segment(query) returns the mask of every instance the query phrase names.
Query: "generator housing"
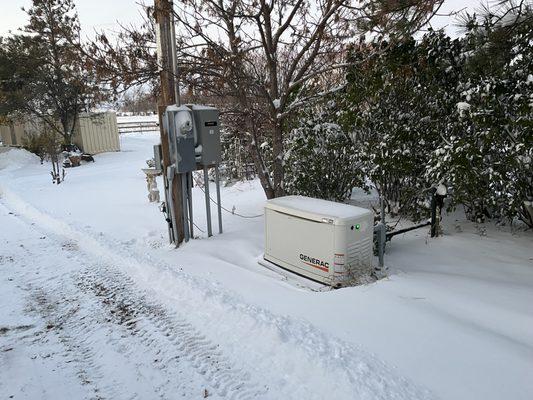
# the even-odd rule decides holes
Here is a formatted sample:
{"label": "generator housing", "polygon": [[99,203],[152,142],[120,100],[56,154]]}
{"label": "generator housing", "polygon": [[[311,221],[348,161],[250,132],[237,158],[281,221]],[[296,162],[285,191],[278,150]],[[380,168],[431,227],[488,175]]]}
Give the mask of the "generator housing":
{"label": "generator housing", "polygon": [[265,208],[265,248],[264,259],[273,264],[311,279],[332,286],[342,286],[369,276],[372,271],[373,245],[373,214],[370,210],[345,204],[301,196],[286,196],[267,201]]}

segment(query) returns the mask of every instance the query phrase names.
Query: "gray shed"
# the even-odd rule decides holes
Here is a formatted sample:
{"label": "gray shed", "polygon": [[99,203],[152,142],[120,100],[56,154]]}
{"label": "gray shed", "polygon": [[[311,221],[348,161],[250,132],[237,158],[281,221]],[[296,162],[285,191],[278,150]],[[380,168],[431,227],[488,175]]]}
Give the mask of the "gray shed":
{"label": "gray shed", "polygon": [[[102,113],[86,113],[80,114],[74,131],[73,142],[85,152],[92,154],[114,151],[120,151],[120,146],[116,115],[115,112],[106,112]],[[1,140],[5,146],[22,146],[24,143],[24,138],[30,135],[38,134],[42,129],[42,125],[34,120],[28,120],[24,121],[14,121],[10,123],[0,124],[0,134]]]}
{"label": "gray shed", "polygon": [[117,123],[116,113],[112,112],[106,112],[104,113],[85,113],[80,115],[76,127],[73,142],[86,153],[95,154],[105,152],[120,151],[120,144]]}

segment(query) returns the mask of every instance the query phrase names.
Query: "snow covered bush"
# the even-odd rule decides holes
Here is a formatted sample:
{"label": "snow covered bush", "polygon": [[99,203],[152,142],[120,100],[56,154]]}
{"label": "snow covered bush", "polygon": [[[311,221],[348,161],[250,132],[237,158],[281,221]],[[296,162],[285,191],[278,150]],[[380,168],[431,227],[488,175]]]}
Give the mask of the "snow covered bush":
{"label": "snow covered bush", "polygon": [[533,198],[533,53],[531,43],[531,33],[533,29],[533,14],[530,9],[520,16],[510,14],[506,20],[512,22],[504,24],[497,15],[487,14],[479,23],[475,18],[468,23],[469,30],[464,40],[464,53],[468,55],[461,81],[457,88],[460,96],[454,115],[456,122],[440,146],[433,152],[427,173],[428,179],[437,180],[453,187],[452,205],[463,204],[469,218],[475,221],[482,221],[487,217],[496,220],[512,220],[518,218],[533,228],[533,219],[526,207]]}
{"label": "snow covered bush", "polygon": [[224,126],[221,131],[222,161],[222,167],[221,169],[223,177],[229,181],[253,179],[256,175],[252,158],[247,150],[247,144],[245,138],[236,129],[232,129]]}
{"label": "snow covered bush", "polygon": [[360,163],[360,156],[351,138],[337,123],[328,122],[328,116],[324,113],[320,113],[312,117],[307,116],[300,120],[300,125],[293,129],[288,142],[284,162],[286,181],[285,191],[290,194],[297,194],[337,201],[344,201],[349,197],[353,186],[363,186],[364,176]]}
{"label": "snow covered bush", "polygon": [[39,156],[42,164],[44,160],[50,161],[52,168],[50,172],[53,184],[59,184],[64,180],[65,174],[61,166],[63,160],[62,151],[63,137],[56,132],[48,129],[44,126],[40,132],[28,133],[23,142],[24,148],[33,153]]}
{"label": "snow covered bush", "polygon": [[350,51],[346,90],[341,99],[340,122],[352,134],[357,148],[362,157],[364,173],[383,196],[389,212],[403,214],[416,220],[427,216],[428,190],[441,183],[453,190],[449,207],[463,205],[469,218],[474,221],[483,221],[486,217],[498,221],[520,219],[533,228],[533,220],[529,211],[533,198],[533,56],[532,52],[533,10],[527,5],[514,7],[507,2],[494,12],[487,10],[481,18],[473,16],[464,23],[467,29],[464,37],[452,40],[442,32],[429,31],[418,42],[412,39],[396,42],[361,43]]}
{"label": "snow covered bush", "polygon": [[425,174],[431,152],[439,145],[449,129],[449,116],[456,106],[455,88],[459,78],[460,66],[460,47],[458,41],[449,39],[441,32],[429,31],[418,44],[414,39],[396,43],[365,44],[353,49],[349,57],[354,66],[349,68],[347,76],[348,82],[341,119],[352,134],[363,159],[365,173],[383,197],[390,213],[407,215],[417,221],[429,214],[429,192],[434,182],[428,180]]}

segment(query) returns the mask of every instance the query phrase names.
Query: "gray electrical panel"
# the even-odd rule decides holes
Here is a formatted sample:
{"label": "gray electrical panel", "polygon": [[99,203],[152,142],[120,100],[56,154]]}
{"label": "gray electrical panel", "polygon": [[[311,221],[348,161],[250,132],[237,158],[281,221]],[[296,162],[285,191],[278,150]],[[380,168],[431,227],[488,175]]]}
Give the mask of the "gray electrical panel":
{"label": "gray electrical panel", "polygon": [[[168,223],[169,235],[171,242],[175,242],[183,232],[185,242],[194,237],[193,228],[193,209],[192,202],[193,172],[199,169],[203,170],[208,236],[212,236],[211,215],[211,198],[209,192],[209,169],[214,167],[217,199],[216,201],[218,212],[219,233],[222,233],[222,224],[220,192],[219,165],[221,161],[221,148],[219,118],[219,111],[213,107],[197,105],[187,105],[183,106],[171,105],[166,108],[163,120],[163,127],[168,136],[170,163],[165,169],[165,203],[161,210],[166,213],[165,217]],[[178,221],[174,207],[176,201],[181,201],[181,209],[183,228],[177,226]],[[154,156],[156,168],[161,168],[161,146],[154,146]],[[176,199],[173,190],[173,183],[177,178],[181,181],[181,200]]]}
{"label": "gray electrical panel", "polygon": [[190,108],[183,106],[177,107],[175,104],[167,107],[164,120],[164,127],[168,133],[170,156],[171,164],[174,164],[177,173],[184,173],[196,170],[195,147],[195,139],[193,118],[193,114]]}
{"label": "gray electrical panel", "polygon": [[221,161],[221,146],[220,135],[219,112],[216,108],[207,106],[197,105],[186,105],[192,110],[195,127],[196,155],[198,163],[204,166],[218,165]]}

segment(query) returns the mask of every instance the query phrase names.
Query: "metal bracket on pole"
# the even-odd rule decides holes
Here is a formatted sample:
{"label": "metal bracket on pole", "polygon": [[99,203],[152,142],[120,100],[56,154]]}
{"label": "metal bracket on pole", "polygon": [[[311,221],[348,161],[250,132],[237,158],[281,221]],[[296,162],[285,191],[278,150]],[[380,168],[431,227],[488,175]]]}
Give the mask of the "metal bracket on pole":
{"label": "metal bracket on pole", "polygon": [[[172,210],[174,210],[173,198],[171,194],[173,180],[175,177],[175,167],[176,166],[172,165],[168,167],[167,168],[167,177],[170,195],[168,198],[167,211],[171,221],[172,221],[176,220],[172,217]],[[174,239],[178,237],[178,228],[175,223],[172,223],[172,227],[173,237]]]}
{"label": "metal bracket on pole", "polygon": [[164,207],[160,208],[166,215],[167,224],[169,239],[169,243],[174,243],[174,234],[172,226],[172,213],[171,215],[172,210],[170,208],[170,204],[169,204],[171,196],[169,192],[170,185],[167,176],[163,174],[163,182],[165,198],[165,202],[163,202]]}

